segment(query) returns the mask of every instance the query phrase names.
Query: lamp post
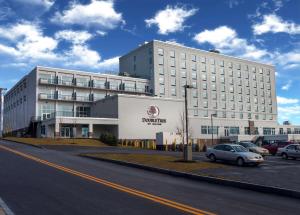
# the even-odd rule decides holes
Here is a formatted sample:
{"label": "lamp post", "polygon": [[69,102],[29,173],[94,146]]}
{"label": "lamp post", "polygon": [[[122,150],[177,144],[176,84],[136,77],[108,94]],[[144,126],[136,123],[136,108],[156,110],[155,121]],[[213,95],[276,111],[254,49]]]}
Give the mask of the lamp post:
{"label": "lamp post", "polygon": [[212,145],[213,143],[214,138],[213,135],[214,131],[213,126],[213,117],[217,117],[217,114],[211,114],[211,127],[212,141]]}
{"label": "lamp post", "polygon": [[192,159],[192,148],[190,144],[189,146],[188,139],[189,141],[188,132],[188,112],[187,95],[187,89],[190,89],[194,87],[190,85],[184,85],[185,93],[185,122],[186,130],[185,128],[186,132],[185,131],[186,138],[186,142],[185,140],[186,144],[184,146],[184,160],[187,161],[191,161]]}
{"label": "lamp post", "polygon": [[3,133],[3,115],[4,113],[3,114],[4,108],[4,91],[8,90],[5,88],[0,88],[0,138],[2,137]]}

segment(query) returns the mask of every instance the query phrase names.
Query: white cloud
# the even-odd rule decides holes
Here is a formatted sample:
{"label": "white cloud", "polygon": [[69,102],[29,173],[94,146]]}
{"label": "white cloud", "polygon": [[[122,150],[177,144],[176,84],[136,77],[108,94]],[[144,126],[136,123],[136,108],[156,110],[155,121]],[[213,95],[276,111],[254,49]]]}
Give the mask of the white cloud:
{"label": "white cloud", "polygon": [[58,39],[63,39],[71,42],[75,44],[82,44],[89,40],[93,37],[93,35],[86,31],[77,31],[67,30],[63,30],[55,33],[55,38]]}
{"label": "white cloud", "polygon": [[113,58],[106,59],[99,63],[97,67],[107,71],[118,71],[119,63],[119,57],[121,56],[117,56],[115,57],[111,57]]}
{"label": "white cloud", "polygon": [[28,0],[30,1],[26,0],[13,0],[24,4],[27,4],[28,6],[28,4],[36,6],[40,6],[46,9],[47,10],[51,8],[55,2],[55,0]]}
{"label": "white cloud", "polygon": [[195,35],[193,39],[199,43],[199,44],[208,43],[212,45],[223,53],[228,54],[232,54],[240,57],[249,59],[254,60],[262,60],[262,58],[270,55],[267,50],[257,48],[254,44],[249,44],[247,40],[242,38],[239,38],[235,30],[227,26],[221,26],[217,28],[212,30],[205,30]]}
{"label": "white cloud", "polygon": [[290,79],[286,84],[281,87],[281,89],[286,91],[289,90],[292,84],[292,82]]}
{"label": "white cloud", "polygon": [[278,113],[279,119],[283,120],[282,121],[294,119],[294,118],[299,117],[300,113],[300,105],[294,105],[290,106],[279,106],[278,109]]}
{"label": "white cloud", "polygon": [[280,105],[293,104],[297,104],[299,101],[299,99],[291,98],[287,98],[279,96],[277,96],[277,103]]}
{"label": "white cloud", "polygon": [[1,47],[0,51],[20,58],[46,59],[54,59],[58,56],[56,56],[53,51],[57,48],[57,41],[50,37],[44,35],[42,30],[37,24],[27,22],[19,23],[10,26],[0,27],[0,37],[9,40],[12,45],[8,46],[0,43]]}
{"label": "white cloud", "polygon": [[276,56],[275,63],[276,61],[279,65],[283,66],[284,69],[294,69],[298,67],[300,68],[300,50],[295,50],[285,53],[277,53]]}
{"label": "white cloud", "polygon": [[72,3],[68,9],[61,12],[56,12],[54,16],[51,20],[56,23],[61,24],[75,24],[85,26],[96,26],[104,30],[117,28],[116,27],[120,24],[125,22],[122,17],[122,13],[116,12],[114,8],[114,0],[91,0],[90,4],[82,4],[75,2]]}
{"label": "white cloud", "polygon": [[262,16],[264,17],[261,23],[254,24],[252,27],[254,32],[254,34],[259,35],[264,34],[269,32],[274,33],[281,33],[296,34],[300,34],[300,25],[297,24],[293,22],[285,21],[280,17],[275,14],[270,14]]}
{"label": "white cloud", "polygon": [[159,27],[158,33],[161,34],[168,35],[166,34],[173,33],[179,31],[183,31],[186,26],[184,26],[184,23],[187,19],[188,18],[196,13],[198,9],[192,8],[193,9],[188,9],[184,6],[178,6],[180,5],[173,6],[167,5],[165,9],[163,10],[158,11],[153,18],[147,19],[145,21],[148,27],[150,27],[153,25],[157,25],[158,29]]}

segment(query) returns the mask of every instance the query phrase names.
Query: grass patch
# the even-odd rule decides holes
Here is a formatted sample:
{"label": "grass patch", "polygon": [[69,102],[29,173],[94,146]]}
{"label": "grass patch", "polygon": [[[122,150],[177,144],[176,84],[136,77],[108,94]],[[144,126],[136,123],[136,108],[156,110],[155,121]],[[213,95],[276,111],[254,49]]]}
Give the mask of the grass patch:
{"label": "grass patch", "polygon": [[40,145],[70,145],[87,146],[91,146],[100,147],[107,146],[99,140],[95,139],[66,139],[42,138],[25,138],[11,137],[7,137],[2,139],[7,140],[23,143],[25,144]]}
{"label": "grass patch", "polygon": [[199,161],[195,162],[179,162],[183,160],[179,158],[174,156],[159,155],[139,154],[116,153],[96,153],[94,154],[83,154],[86,156],[98,158],[102,158],[114,160],[123,161],[154,167],[178,171],[182,172],[193,173],[197,172],[199,170],[215,168],[225,168],[226,166],[221,164],[208,162]]}

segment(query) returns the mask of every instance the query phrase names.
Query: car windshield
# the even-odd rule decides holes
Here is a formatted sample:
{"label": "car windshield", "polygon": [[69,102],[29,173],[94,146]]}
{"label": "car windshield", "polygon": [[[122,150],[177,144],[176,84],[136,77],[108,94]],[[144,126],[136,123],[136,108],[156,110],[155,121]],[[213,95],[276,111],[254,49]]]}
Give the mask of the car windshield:
{"label": "car windshield", "polygon": [[241,142],[240,144],[245,147],[258,147],[256,145],[250,142]]}
{"label": "car windshield", "polygon": [[248,151],[245,147],[241,146],[232,146],[233,149],[237,152],[248,152]]}

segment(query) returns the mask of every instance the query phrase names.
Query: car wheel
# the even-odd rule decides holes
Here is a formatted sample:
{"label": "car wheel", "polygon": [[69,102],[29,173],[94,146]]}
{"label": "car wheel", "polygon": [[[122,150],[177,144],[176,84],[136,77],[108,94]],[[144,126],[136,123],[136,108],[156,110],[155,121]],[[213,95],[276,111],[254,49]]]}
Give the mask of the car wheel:
{"label": "car wheel", "polygon": [[215,162],[216,160],[216,156],[214,154],[210,154],[209,157],[210,161]]}
{"label": "car wheel", "polygon": [[286,153],[282,153],[282,158],[287,160],[288,159],[288,155]]}
{"label": "car wheel", "polygon": [[237,159],[237,165],[240,166],[244,166],[244,162],[245,164],[243,157],[242,159],[241,157]]}

